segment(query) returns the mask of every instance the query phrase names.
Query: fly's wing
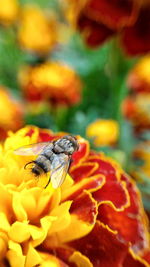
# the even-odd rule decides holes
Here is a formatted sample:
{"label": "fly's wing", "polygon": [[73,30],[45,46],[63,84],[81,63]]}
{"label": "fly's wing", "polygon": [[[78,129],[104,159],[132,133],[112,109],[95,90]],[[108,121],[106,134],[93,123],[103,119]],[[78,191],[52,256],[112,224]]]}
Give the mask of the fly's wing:
{"label": "fly's wing", "polygon": [[40,142],[42,143],[37,143],[24,146],[19,148],[14,151],[15,154],[19,155],[23,155],[27,156],[32,155],[37,155],[41,153],[46,146],[48,146],[52,145],[53,147],[52,143],[48,142]]}
{"label": "fly's wing", "polygon": [[51,165],[51,172],[50,176],[53,188],[57,188],[61,186],[61,185],[64,181],[68,171],[70,163],[70,157],[64,154],[59,154],[61,155],[56,154],[58,155],[55,155],[54,159]]}

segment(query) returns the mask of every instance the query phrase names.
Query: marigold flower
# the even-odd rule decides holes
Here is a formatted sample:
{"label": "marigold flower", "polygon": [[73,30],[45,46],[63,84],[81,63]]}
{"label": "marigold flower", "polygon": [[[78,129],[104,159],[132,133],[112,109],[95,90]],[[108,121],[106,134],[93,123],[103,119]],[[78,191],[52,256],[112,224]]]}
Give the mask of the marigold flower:
{"label": "marigold flower", "polygon": [[120,3],[120,0],[115,1],[111,0],[110,1],[104,0],[101,1],[97,0],[85,0],[83,6],[78,3],[80,1],[74,1],[66,0],[67,4],[67,8],[65,10],[67,18],[80,30],[87,44],[92,47],[96,47],[100,45],[115,34],[119,34],[121,43],[127,53],[131,55],[135,55],[143,53],[149,52],[150,48],[150,39],[149,35],[150,29],[149,17],[150,13],[150,6],[149,1],[145,1],[129,0]]}
{"label": "marigold flower", "polygon": [[18,1],[16,0],[1,0],[0,3],[0,23],[5,24],[5,25],[13,23],[16,19],[18,14],[18,6],[19,8]]}
{"label": "marigold flower", "polygon": [[23,126],[23,105],[17,101],[13,99],[9,92],[4,87],[0,87],[0,139],[2,139],[6,137],[8,129],[9,130],[13,130],[13,131],[17,130],[21,127]]}
{"label": "marigold flower", "polygon": [[32,143],[44,141],[49,141],[64,135],[64,133],[55,134],[48,130],[42,130],[33,126],[24,128],[15,133],[11,132],[3,145],[1,145],[0,154],[1,169],[0,170],[0,192],[1,196],[0,201],[0,265],[5,266],[7,260],[12,267],[29,266],[69,266],[102,267],[106,266],[119,267],[121,266],[126,267],[132,266],[145,267],[149,266],[146,259],[141,259],[145,252],[149,247],[147,220],[143,208],[138,190],[135,184],[114,161],[106,157],[102,154],[91,152],[89,148],[89,143],[81,137],[77,136],[80,147],[78,151],[74,153],[72,165],[64,183],[61,187],[55,190],[49,185],[45,190],[42,186],[44,177],[39,178],[39,183],[23,168],[25,161],[30,159],[27,157],[16,156],[13,152],[15,148]]}
{"label": "marigold flower", "polygon": [[23,48],[32,51],[39,53],[44,54],[50,51],[54,46],[56,42],[57,36],[57,24],[56,17],[55,19],[53,15],[49,16],[44,13],[39,7],[28,5],[30,6],[25,6],[22,10],[19,28],[18,37],[20,43]]}
{"label": "marigold flower", "polygon": [[65,64],[61,62],[46,62],[40,65],[32,66],[26,66],[20,71],[19,78],[23,91],[27,100],[32,101],[37,101],[46,100],[53,104],[58,104],[71,105],[75,104],[79,102],[81,97],[81,82],[75,71]]}
{"label": "marigold flower", "polygon": [[133,154],[136,159],[141,161],[144,163],[138,168],[138,172],[136,169],[134,172],[134,176],[138,178],[140,177],[140,176],[139,172],[145,174],[146,177],[150,177],[150,140],[148,140],[143,142],[142,142],[138,144],[134,150]]}
{"label": "marigold flower", "polygon": [[133,68],[130,72],[128,78],[127,83],[129,88],[133,90],[135,92],[150,92],[150,56],[146,56],[139,60],[139,61]]}
{"label": "marigold flower", "polygon": [[87,137],[92,138],[94,143],[96,146],[105,145],[111,145],[116,143],[118,138],[119,132],[119,127],[117,121],[111,120],[103,120],[99,119],[92,123],[87,127],[86,132]]}
{"label": "marigold flower", "polygon": [[148,129],[150,126],[150,115],[149,111],[150,99],[150,94],[148,93],[141,93],[139,94],[127,97],[124,101],[122,107],[123,112],[124,116],[132,122],[137,130],[142,131],[140,130]]}

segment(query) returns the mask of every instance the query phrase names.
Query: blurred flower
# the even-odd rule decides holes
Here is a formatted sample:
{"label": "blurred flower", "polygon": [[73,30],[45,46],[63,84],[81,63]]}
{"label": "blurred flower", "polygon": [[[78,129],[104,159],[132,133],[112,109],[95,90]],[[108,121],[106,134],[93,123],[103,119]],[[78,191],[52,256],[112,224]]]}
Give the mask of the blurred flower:
{"label": "blurred flower", "polygon": [[129,88],[133,90],[135,92],[149,92],[150,94],[150,56],[146,56],[139,60],[139,61],[130,72],[128,78],[127,83]]}
{"label": "blurred flower", "polygon": [[20,72],[19,77],[20,83],[22,87],[25,96],[28,101],[39,101],[46,100],[53,104],[58,104],[71,105],[75,104],[79,102],[81,97],[81,82],[78,76],[71,67],[68,66],[61,62],[47,62],[42,64],[34,66],[27,66],[23,68]]}
{"label": "blurred flower", "polygon": [[71,22],[79,29],[83,36],[87,44],[92,47],[96,47],[100,45],[115,34],[119,34],[121,43],[127,53],[131,55],[135,55],[148,52],[150,49],[150,35],[149,37],[150,27],[149,19],[150,13],[150,5],[149,1],[128,0],[120,3],[120,0],[115,1],[111,0],[110,1],[104,0],[101,1],[97,0],[84,0],[82,6],[78,1],[74,1],[66,0],[67,4],[65,9],[66,15]]}
{"label": "blurred flower", "polygon": [[16,0],[1,0],[0,3],[0,23],[5,24],[5,25],[13,23],[16,19],[18,14],[18,1]]}
{"label": "blurred flower", "polygon": [[1,86],[0,89],[0,138],[1,140],[6,137],[8,129],[9,130],[17,131],[19,128],[23,126],[23,108],[22,104],[17,101],[13,99],[9,92],[5,88]]}
{"label": "blurred flower", "polygon": [[148,93],[141,93],[139,94],[127,97],[124,101],[122,107],[123,113],[125,117],[131,121],[137,130],[141,131],[150,127],[150,94]]}
{"label": "blurred flower", "polygon": [[115,162],[101,154],[90,152],[88,142],[79,136],[77,137],[80,145],[79,150],[73,154],[73,162],[70,169],[70,173],[61,187],[55,190],[49,185],[46,190],[41,187],[44,178],[40,177],[38,185],[34,178],[23,167],[26,157],[17,156],[12,152],[15,148],[32,143],[44,141],[50,141],[63,135],[63,133],[54,134],[50,131],[46,130],[41,130],[35,127],[25,127],[14,134],[11,133],[0,150],[0,161],[1,165],[0,174],[0,191],[1,195],[0,202],[0,262],[1,266],[5,266],[5,259],[12,267],[29,266],[74,266],[101,267],[108,266],[117,267],[121,266],[125,267],[134,266],[143,267],[149,266],[142,258],[143,254],[149,247],[147,220],[142,205],[138,189],[133,181],[123,171]]}
{"label": "blurred flower", "polygon": [[141,161],[141,166],[137,168],[135,168],[134,175],[134,176],[138,178],[142,177],[140,175],[141,173],[145,175],[146,177],[150,177],[150,140],[146,140],[148,141],[141,142],[135,147],[137,148],[135,148],[133,153],[136,160]]}
{"label": "blurred flower", "polygon": [[58,27],[56,18],[51,14],[52,15],[45,14],[43,10],[36,6],[32,6],[28,5],[30,6],[25,6],[22,10],[20,21],[18,36],[19,41],[22,47],[25,49],[42,54],[44,54],[50,51],[56,43],[57,37],[57,27]]}
{"label": "blurred flower", "polygon": [[111,145],[116,143],[118,139],[119,131],[119,127],[117,121],[113,120],[103,120],[99,119],[92,123],[87,127],[86,132],[87,137],[92,138],[94,143],[96,146],[107,145]]}

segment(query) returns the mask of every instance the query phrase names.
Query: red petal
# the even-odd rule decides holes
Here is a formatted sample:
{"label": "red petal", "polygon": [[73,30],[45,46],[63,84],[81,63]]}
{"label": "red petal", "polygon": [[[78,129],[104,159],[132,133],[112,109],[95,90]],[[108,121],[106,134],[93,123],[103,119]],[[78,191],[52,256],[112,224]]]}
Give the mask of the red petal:
{"label": "red petal", "polygon": [[107,158],[107,161],[102,158],[101,155],[95,155],[97,156],[92,156],[88,157],[88,161],[91,162],[97,162],[99,164],[99,168],[96,170],[94,174],[104,174],[104,175],[106,178],[107,182],[110,181],[115,181],[119,179],[118,174],[118,173],[117,169],[113,166],[111,162],[110,163]]}
{"label": "red petal", "polygon": [[91,224],[93,224],[95,221],[97,213],[97,205],[95,200],[94,200],[89,192],[84,191],[81,195],[74,200],[71,206],[70,212],[77,215],[79,220],[81,220]]}
{"label": "red petal", "polygon": [[136,108],[135,100],[130,97],[128,97],[123,101],[122,106],[122,111],[124,116],[128,119],[134,119],[136,115],[136,111],[137,107]]}
{"label": "red petal", "polygon": [[96,170],[97,170],[99,166],[98,167],[98,163],[94,162],[84,163],[78,165],[74,165],[70,170],[70,174],[72,178],[73,178],[75,182],[78,182],[84,178],[86,178],[92,176]]}
{"label": "red petal", "polygon": [[54,136],[53,136],[49,133],[45,131],[44,133],[44,131],[40,131],[39,134],[38,141],[41,142],[49,142],[53,140],[54,138]]}
{"label": "red petal", "polygon": [[39,131],[39,135],[38,139],[40,139],[37,141],[41,142],[45,142],[52,141],[56,139],[60,138],[65,135],[67,134],[62,132],[61,132],[54,134],[56,133],[54,133],[50,130],[44,129],[40,129]]}
{"label": "red petal", "polygon": [[104,42],[114,34],[114,31],[110,29],[103,24],[102,23],[98,23],[95,21],[90,19],[85,15],[81,15],[78,22],[78,26],[80,30],[83,34],[83,36],[87,44],[92,47],[96,47],[100,45]]}
{"label": "red petal", "polygon": [[143,249],[147,243],[146,241],[145,230],[145,226],[141,220],[133,214],[131,212],[131,214],[126,211],[120,212],[115,210],[111,207],[105,204],[103,204],[99,206],[98,217],[98,219],[107,225],[112,229],[118,231],[118,236],[128,242],[131,242],[135,250]]}
{"label": "red petal", "polygon": [[137,55],[146,53],[150,51],[150,7],[148,7],[146,8],[141,10],[140,14],[138,18],[138,19],[133,27],[127,27],[123,32],[121,41],[124,48],[126,52],[130,55]]}
{"label": "red petal", "polygon": [[104,177],[100,175],[96,175],[89,178],[85,179],[84,179],[80,182],[75,184],[70,188],[65,191],[62,192],[62,197],[63,201],[70,200],[75,200],[84,190],[93,191],[97,190],[99,188],[103,185],[104,181]]}
{"label": "red petal", "polygon": [[111,229],[116,230],[117,230],[120,237],[125,239],[124,240],[132,243],[133,247],[134,250],[137,251],[148,247],[148,239],[147,224],[147,220],[144,214],[144,210],[143,209],[142,204],[139,193],[136,187],[132,181],[131,183],[131,178],[129,179],[126,175],[122,175],[122,180],[127,182],[126,183],[127,188],[130,198],[130,206],[125,209],[124,211],[120,212],[115,210],[114,207],[104,204],[99,206],[99,211],[98,216],[99,220],[108,225]]}
{"label": "red petal", "polygon": [[148,267],[146,263],[147,262],[141,261],[143,260],[138,257],[136,259],[136,255],[135,257],[130,253],[128,253],[127,257],[125,259],[124,264],[123,262],[123,267]]}
{"label": "red petal", "polygon": [[[47,242],[47,240],[45,240],[43,244],[40,247],[39,245],[39,250],[49,253],[53,255],[58,259],[64,263],[69,265],[66,266],[73,267],[74,267],[74,266],[70,264],[68,260],[71,255],[73,254],[74,250],[73,248],[67,246],[66,248],[66,246],[58,247],[54,247],[52,248],[50,243],[52,242]],[[61,266],[63,267],[63,265]]]}
{"label": "red petal", "polygon": [[28,132],[27,132],[25,136],[27,136],[31,137],[34,132],[34,129],[31,127]]}
{"label": "red petal", "polygon": [[103,187],[96,191],[92,194],[95,200],[96,199],[100,205],[101,202],[112,202],[112,203],[116,208],[117,209],[124,209],[129,203],[129,196],[127,191],[124,185],[120,182],[106,182],[103,186]]}
{"label": "red petal", "polygon": [[42,90],[41,92],[36,89],[38,88],[34,88],[36,87],[31,84],[33,83],[29,83],[27,86],[27,87],[24,88],[24,92],[23,92],[25,97],[27,100],[32,102],[33,101],[38,102],[43,100],[43,94]]}
{"label": "red petal", "polygon": [[73,154],[72,158],[73,162],[72,161],[72,166],[77,165],[78,163],[83,161],[88,156],[89,152],[89,144],[87,140],[86,142],[86,140],[79,137],[78,142],[79,140],[79,150]]}
{"label": "red petal", "polygon": [[134,23],[137,17],[139,6],[134,0],[128,0],[124,1],[118,0],[90,0],[88,4],[87,5],[87,9],[86,11],[88,15],[89,16],[93,18],[93,20],[100,21],[112,29],[120,29],[126,25],[130,25]]}
{"label": "red petal", "polygon": [[95,225],[95,226],[91,232],[86,236],[73,242],[71,242],[71,246],[75,248],[80,251],[90,259],[93,264],[94,267],[119,267],[121,266],[127,252],[127,246],[124,244],[118,239],[117,240],[116,234],[110,231],[109,229],[99,222],[98,221]]}
{"label": "red petal", "polygon": [[121,179],[123,182],[124,180],[127,186],[127,189],[130,196],[130,206],[129,206],[127,211],[130,212],[131,212],[138,215],[140,210],[141,210],[142,206],[141,197],[140,199],[139,191],[138,191],[136,186],[134,182],[131,179],[131,177],[128,177],[127,174],[122,174]]}
{"label": "red petal", "polygon": [[149,250],[145,252],[142,258],[147,262],[150,264],[150,250]]}

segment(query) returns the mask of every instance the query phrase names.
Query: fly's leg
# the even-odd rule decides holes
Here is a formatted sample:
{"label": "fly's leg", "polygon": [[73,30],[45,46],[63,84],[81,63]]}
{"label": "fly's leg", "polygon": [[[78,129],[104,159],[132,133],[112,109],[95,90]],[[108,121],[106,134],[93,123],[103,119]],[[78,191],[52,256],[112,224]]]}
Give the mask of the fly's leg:
{"label": "fly's leg", "polygon": [[48,182],[44,188],[48,188],[47,187],[49,184],[51,180],[50,177],[48,181]]}

